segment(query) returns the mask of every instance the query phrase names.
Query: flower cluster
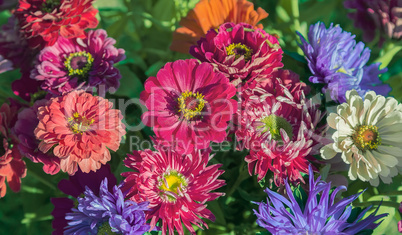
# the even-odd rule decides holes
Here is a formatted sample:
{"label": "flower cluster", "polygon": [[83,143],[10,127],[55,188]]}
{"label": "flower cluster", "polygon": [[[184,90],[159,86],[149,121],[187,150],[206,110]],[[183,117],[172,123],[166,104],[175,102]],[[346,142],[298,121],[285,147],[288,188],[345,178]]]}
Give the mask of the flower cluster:
{"label": "flower cluster", "polygon": [[[269,20],[267,12],[247,0],[151,1],[123,1],[115,5],[96,0],[30,0],[0,1],[1,20],[9,16],[0,33],[0,71],[2,75],[0,101],[0,198],[15,202],[7,188],[15,192],[24,191],[23,195],[37,194],[53,203],[52,219],[53,234],[143,234],[158,231],[162,234],[201,234],[205,228],[212,234],[248,234],[260,232],[274,234],[370,234],[394,220],[379,212],[385,208],[398,207],[402,169],[402,105],[395,98],[387,97],[393,83],[393,94],[398,94],[396,83],[400,77],[400,62],[389,63],[400,49],[402,0],[345,0],[344,7],[357,10],[348,14],[365,33],[363,39],[370,42],[380,30],[380,43],[386,43],[386,47],[373,50],[337,24],[318,22],[306,27],[313,16],[300,17],[298,4],[311,7],[310,13],[323,6],[323,1],[252,1],[276,10]],[[38,180],[44,187],[55,188],[58,179],[58,191],[32,187]],[[401,222],[388,227],[389,231],[402,230]],[[27,221],[37,213],[24,213]],[[62,192],[68,196],[55,198]],[[376,199],[388,193],[392,196]]]}

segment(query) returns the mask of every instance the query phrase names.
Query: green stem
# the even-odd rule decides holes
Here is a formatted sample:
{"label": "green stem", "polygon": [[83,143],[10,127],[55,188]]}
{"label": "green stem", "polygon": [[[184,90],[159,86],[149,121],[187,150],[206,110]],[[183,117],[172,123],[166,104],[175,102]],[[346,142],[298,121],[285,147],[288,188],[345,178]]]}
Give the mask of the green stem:
{"label": "green stem", "polygon": [[380,62],[381,64],[380,69],[382,69],[388,66],[388,65],[396,54],[401,50],[402,50],[402,45],[393,43],[394,42],[388,42],[390,43],[386,44],[383,50],[383,53],[374,61],[375,63]]}
{"label": "green stem", "polygon": [[230,196],[234,193],[239,186],[245,179],[249,177],[247,167],[245,162],[243,162],[240,167],[239,172],[240,170],[239,175],[234,183],[230,188],[228,192],[227,192],[225,196],[226,196],[226,200],[228,200]]}
{"label": "green stem", "polygon": [[32,171],[29,171],[28,174],[33,177],[40,181],[42,183],[47,186],[53,190],[56,190],[54,191],[58,190],[54,185],[50,183],[45,179],[43,178],[39,175]]}

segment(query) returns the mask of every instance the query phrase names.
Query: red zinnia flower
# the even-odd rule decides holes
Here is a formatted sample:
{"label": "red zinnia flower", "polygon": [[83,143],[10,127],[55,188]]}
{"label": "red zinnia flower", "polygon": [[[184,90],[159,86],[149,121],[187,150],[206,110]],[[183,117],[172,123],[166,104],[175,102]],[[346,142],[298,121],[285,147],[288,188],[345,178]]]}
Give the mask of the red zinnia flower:
{"label": "red zinnia flower", "polygon": [[193,234],[195,234],[192,224],[196,225],[201,228],[201,225],[207,227],[206,223],[199,218],[202,217],[214,221],[215,217],[206,207],[205,202],[214,200],[224,194],[217,192],[209,192],[221,187],[225,184],[224,180],[216,179],[225,171],[217,169],[222,165],[220,164],[207,166],[208,161],[212,158],[209,153],[210,151],[193,150],[190,154],[182,155],[172,150],[168,149],[163,150],[156,146],[155,147],[158,151],[154,152],[150,150],[138,151],[134,151],[133,155],[129,155],[124,162],[126,166],[137,171],[122,173],[122,176],[127,177],[124,181],[122,191],[128,191],[127,197],[136,202],[149,201],[149,205],[150,211],[146,212],[147,219],[151,219],[151,228],[155,226],[160,218],[162,222],[162,234],[166,234],[168,228],[169,234],[174,234],[174,228],[180,235],[184,234],[182,223]]}
{"label": "red zinnia flower", "polygon": [[236,94],[235,88],[223,74],[213,71],[213,66],[208,63],[200,63],[194,59],[188,60],[181,60],[166,64],[158,73],[156,77],[150,77],[145,83],[145,90],[141,94],[141,99],[145,104],[149,111],[144,113],[142,117],[143,122],[148,126],[153,127],[155,133],[158,139],[164,139],[160,143],[167,142],[175,143],[184,151],[190,151],[195,147],[198,149],[203,149],[208,147],[211,141],[220,143],[225,140],[227,135],[226,131],[228,124],[237,108],[237,102],[231,98]]}
{"label": "red zinnia flower", "polygon": [[119,147],[122,136],[125,135],[125,125],[121,123],[122,117],[120,111],[116,109],[112,109],[112,103],[101,97],[96,96],[80,91],[74,91],[61,97],[51,99],[45,106],[41,106],[38,110],[38,115],[39,123],[35,131],[36,138],[41,140],[38,149],[45,153],[54,147],[53,151],[54,155],[60,158],[60,166],[61,170],[71,175],[77,171],[79,166],[82,171],[86,173],[96,170],[111,159],[109,149],[116,151]]}
{"label": "red zinnia flower", "polygon": [[6,186],[5,181],[7,181],[8,185],[15,192],[19,192],[21,183],[21,178],[24,178],[26,175],[26,166],[18,149],[17,141],[15,137],[10,132],[10,128],[14,125],[16,120],[17,108],[8,106],[5,102],[0,109],[0,139],[1,143],[0,148],[0,197],[4,197],[6,193]]}
{"label": "red zinnia flower", "polygon": [[20,0],[19,5],[15,12],[15,14],[19,20],[21,28],[28,40],[29,44],[31,48],[50,46],[55,43],[59,36],[66,38],[80,38],[85,37],[84,30],[88,28],[95,28],[99,22],[95,17],[98,11],[92,6],[93,0]]}

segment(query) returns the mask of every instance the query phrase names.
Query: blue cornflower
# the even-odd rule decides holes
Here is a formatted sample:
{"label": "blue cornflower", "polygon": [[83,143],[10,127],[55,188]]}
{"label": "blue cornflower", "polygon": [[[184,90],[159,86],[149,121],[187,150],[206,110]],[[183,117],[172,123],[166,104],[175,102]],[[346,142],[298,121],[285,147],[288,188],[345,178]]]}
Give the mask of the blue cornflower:
{"label": "blue cornflower", "polygon": [[253,210],[257,217],[257,224],[267,230],[274,235],[289,234],[322,234],[329,235],[356,234],[362,230],[371,229],[375,229],[382,221],[376,224],[374,222],[381,218],[387,216],[387,214],[375,215],[378,209],[363,220],[360,220],[371,207],[366,208],[356,216],[352,212],[352,206],[349,204],[356,199],[361,193],[350,196],[334,203],[336,194],[341,190],[346,190],[345,186],[336,187],[331,194],[331,184],[320,180],[319,176],[315,182],[314,178],[314,174],[310,165],[309,170],[309,194],[305,202],[299,199],[299,204],[294,196],[288,183],[285,184],[288,194],[289,200],[277,193],[272,191],[267,188],[265,191],[268,195],[267,204],[263,202],[257,203],[259,206],[258,210]]}
{"label": "blue cornflower", "polygon": [[346,101],[345,95],[346,91],[354,89],[362,96],[368,91],[372,90],[381,95],[387,95],[391,89],[388,85],[382,83],[379,78],[380,74],[385,73],[387,69],[378,70],[380,63],[375,63],[370,65],[366,65],[370,57],[370,49],[366,47],[363,42],[356,43],[355,36],[349,32],[343,31],[339,25],[333,26],[332,23],[327,30],[324,23],[320,22],[310,26],[308,34],[308,41],[297,31],[302,43],[298,45],[303,51],[308,62],[308,65],[313,75],[308,79],[313,83],[320,83],[325,84],[322,90],[324,94],[328,92],[333,100],[342,103]]}
{"label": "blue cornflower", "polygon": [[144,211],[148,210],[148,206],[149,202],[136,203],[130,200],[125,201],[124,196],[119,187],[115,186],[112,193],[108,191],[107,177],[101,183],[99,196],[96,196],[92,190],[87,187],[84,193],[84,196],[78,198],[78,207],[72,209],[73,213],[67,213],[66,218],[68,225],[65,230],[64,234],[120,234],[141,235],[148,231],[151,227],[146,222]]}

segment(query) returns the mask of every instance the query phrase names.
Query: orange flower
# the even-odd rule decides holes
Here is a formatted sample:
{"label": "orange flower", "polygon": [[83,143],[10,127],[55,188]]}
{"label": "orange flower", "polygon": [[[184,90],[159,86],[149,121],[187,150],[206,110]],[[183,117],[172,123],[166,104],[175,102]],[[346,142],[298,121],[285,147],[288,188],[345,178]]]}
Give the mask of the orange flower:
{"label": "orange flower", "polygon": [[211,29],[217,28],[222,24],[227,22],[240,23],[246,23],[258,28],[263,28],[262,24],[256,24],[261,20],[268,17],[268,13],[261,8],[254,10],[254,4],[246,0],[201,0],[196,5],[194,9],[189,11],[186,17],[181,19],[180,24],[182,27],[178,28],[173,34],[173,39],[170,48],[171,50],[183,53],[189,53],[189,48],[193,45]]}

